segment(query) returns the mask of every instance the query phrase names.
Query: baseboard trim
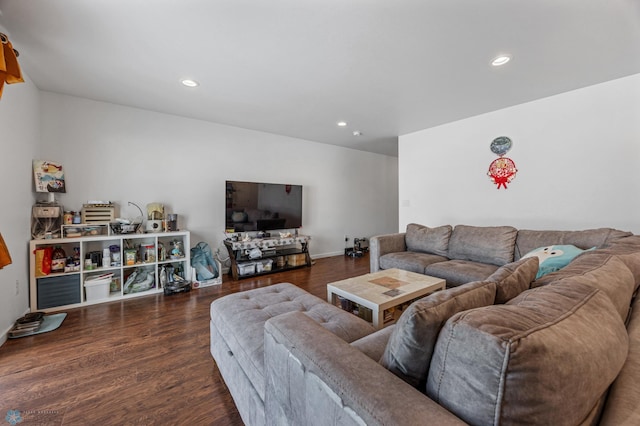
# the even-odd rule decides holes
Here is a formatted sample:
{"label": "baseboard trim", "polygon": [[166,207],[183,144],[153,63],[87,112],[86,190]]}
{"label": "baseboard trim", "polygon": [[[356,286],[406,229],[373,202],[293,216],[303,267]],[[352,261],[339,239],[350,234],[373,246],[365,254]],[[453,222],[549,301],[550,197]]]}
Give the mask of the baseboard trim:
{"label": "baseboard trim", "polygon": [[[11,329],[13,326],[14,325],[10,325],[0,336],[0,347],[7,341],[8,337],[8,333]],[[22,316],[26,315],[30,310],[28,307],[24,312]]]}
{"label": "baseboard trim", "polygon": [[311,256],[313,260],[314,259],[323,258],[329,257],[332,257],[341,255],[345,255],[344,254],[343,250],[338,252],[333,252],[321,254],[315,254]]}

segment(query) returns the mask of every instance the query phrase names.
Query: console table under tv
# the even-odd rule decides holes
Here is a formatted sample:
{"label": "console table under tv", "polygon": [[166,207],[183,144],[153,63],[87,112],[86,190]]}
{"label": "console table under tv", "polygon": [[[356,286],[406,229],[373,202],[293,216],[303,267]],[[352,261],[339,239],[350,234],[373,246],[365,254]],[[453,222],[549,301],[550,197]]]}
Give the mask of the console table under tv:
{"label": "console table under tv", "polygon": [[[234,280],[246,277],[272,273],[300,267],[311,266],[311,260],[308,250],[310,236],[299,235],[298,236],[284,237],[253,238],[248,240],[234,241],[226,240],[224,243],[229,253],[231,262],[230,273]],[[257,248],[261,257],[257,257],[258,253]]]}

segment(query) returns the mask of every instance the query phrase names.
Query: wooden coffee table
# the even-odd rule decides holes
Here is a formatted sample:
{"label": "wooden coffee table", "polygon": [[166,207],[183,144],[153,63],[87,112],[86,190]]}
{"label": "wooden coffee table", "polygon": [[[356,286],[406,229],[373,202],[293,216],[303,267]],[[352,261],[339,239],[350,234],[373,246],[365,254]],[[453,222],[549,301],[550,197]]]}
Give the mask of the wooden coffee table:
{"label": "wooden coffee table", "polygon": [[328,302],[351,312],[372,323],[378,329],[396,322],[403,309],[416,299],[445,288],[446,282],[442,279],[398,269],[389,269],[327,284]]}

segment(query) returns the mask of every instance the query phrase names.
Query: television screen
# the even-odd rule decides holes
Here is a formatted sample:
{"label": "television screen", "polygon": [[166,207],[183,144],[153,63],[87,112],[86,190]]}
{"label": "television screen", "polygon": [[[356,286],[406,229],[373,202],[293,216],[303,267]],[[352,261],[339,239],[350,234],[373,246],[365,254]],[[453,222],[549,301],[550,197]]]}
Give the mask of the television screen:
{"label": "television screen", "polygon": [[300,228],[302,224],[302,185],[297,185],[231,181],[226,181],[226,232],[238,232],[261,231]]}

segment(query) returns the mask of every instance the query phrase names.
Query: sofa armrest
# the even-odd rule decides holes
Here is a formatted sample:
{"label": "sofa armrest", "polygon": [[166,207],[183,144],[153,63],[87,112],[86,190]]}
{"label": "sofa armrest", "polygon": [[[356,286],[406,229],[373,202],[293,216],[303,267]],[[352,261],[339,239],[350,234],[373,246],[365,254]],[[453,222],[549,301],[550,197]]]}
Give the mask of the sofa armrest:
{"label": "sofa armrest", "polygon": [[379,262],[379,258],[385,254],[397,252],[402,252],[407,250],[405,239],[405,232],[399,233],[381,235],[370,238],[370,244],[369,248],[370,254],[370,272],[372,273],[380,270]]}
{"label": "sofa armrest", "polygon": [[445,409],[362,353],[328,331],[302,313],[293,311],[270,319],[265,325],[265,412],[267,424],[348,425],[430,425],[461,425],[465,423]]}

